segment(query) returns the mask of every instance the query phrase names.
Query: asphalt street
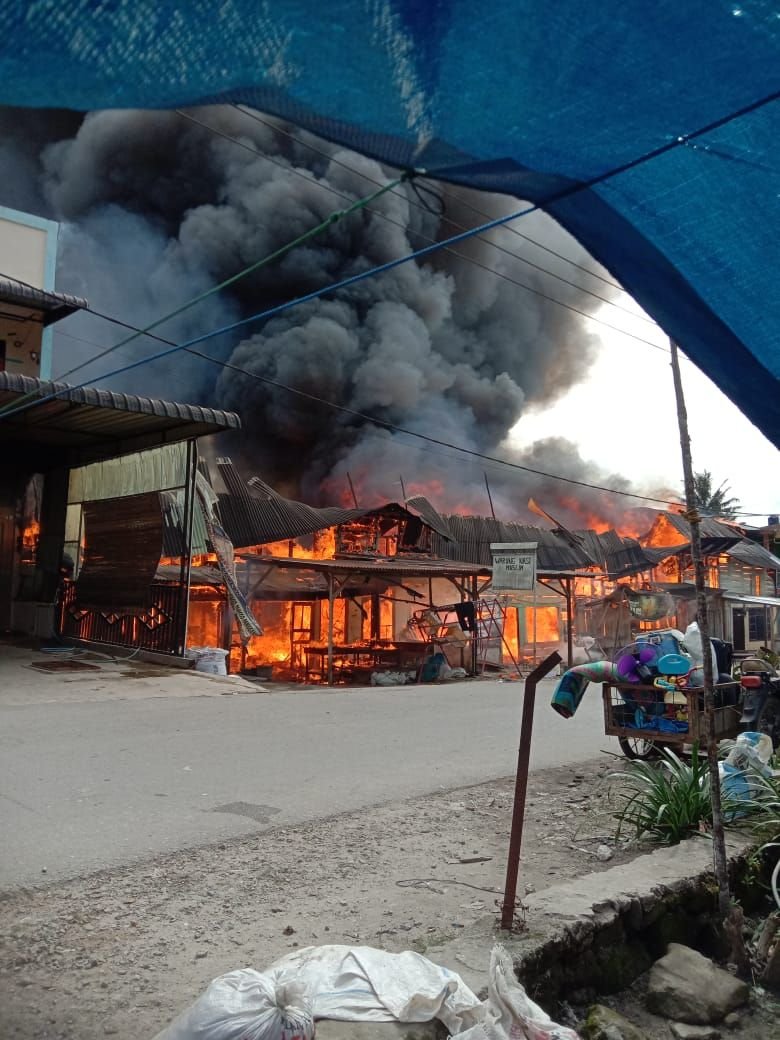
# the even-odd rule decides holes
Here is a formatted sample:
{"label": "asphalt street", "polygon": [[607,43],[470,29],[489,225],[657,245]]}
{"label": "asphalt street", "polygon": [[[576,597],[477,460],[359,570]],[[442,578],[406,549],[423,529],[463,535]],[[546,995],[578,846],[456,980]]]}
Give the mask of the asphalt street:
{"label": "asphalt street", "polygon": [[[33,885],[127,864],[159,853],[211,843],[281,825],[326,818],[333,814],[513,774],[516,766],[523,684],[519,682],[467,681],[448,685],[258,693],[203,694],[203,685],[194,681],[192,696],[152,696],[75,700],[43,702],[18,698],[0,704],[0,889]],[[550,707],[551,680],[539,684],[531,768],[573,764],[599,756],[600,749],[617,750],[616,742],[604,737],[599,687],[591,688],[575,720],[562,720]]]}

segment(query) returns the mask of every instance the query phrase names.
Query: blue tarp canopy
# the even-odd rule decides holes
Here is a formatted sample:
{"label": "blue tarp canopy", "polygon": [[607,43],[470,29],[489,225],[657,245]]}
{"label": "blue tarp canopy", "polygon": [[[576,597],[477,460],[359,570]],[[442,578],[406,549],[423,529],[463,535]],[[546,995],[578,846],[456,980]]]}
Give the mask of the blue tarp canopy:
{"label": "blue tarp canopy", "polygon": [[0,0],[0,102],[9,105],[89,109],[119,107],[160,108],[241,100],[397,167],[421,167],[442,180],[530,199],[556,218],[606,267],[770,440],[780,447],[780,241],[780,3],[776,0],[559,0],[545,4],[523,0],[338,0],[109,0]]}

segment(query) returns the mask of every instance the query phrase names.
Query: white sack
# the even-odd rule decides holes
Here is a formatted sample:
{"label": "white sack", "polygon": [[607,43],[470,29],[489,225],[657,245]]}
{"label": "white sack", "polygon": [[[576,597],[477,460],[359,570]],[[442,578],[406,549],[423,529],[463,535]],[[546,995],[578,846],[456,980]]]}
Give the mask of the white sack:
{"label": "white sack", "polygon": [[315,1028],[310,1004],[301,984],[277,985],[271,976],[249,969],[240,969],[214,979],[198,1000],[157,1036],[154,1040],[313,1040]]}
{"label": "white sack", "polygon": [[[692,659],[695,667],[703,667],[704,657],[703,642],[698,623],[694,621],[686,628],[683,641],[685,649]],[[710,649],[714,679],[717,683],[718,672],[717,656],[714,648],[710,642]]]}
{"label": "white sack", "polygon": [[215,979],[201,997],[154,1040],[313,1040],[313,1019],[380,1022],[426,1022],[438,1017],[455,1040],[579,1040],[574,1030],[558,1025],[530,999],[515,978],[511,957],[498,945],[491,953],[488,1001],[481,1003],[458,975],[411,951],[395,954],[368,947],[332,945],[299,949],[276,962],[262,974],[246,968]]}
{"label": "white sack", "polygon": [[530,999],[515,976],[512,959],[502,947],[494,946],[491,955],[488,998],[484,1006],[484,1019],[452,1040],[579,1040],[578,1034],[572,1029],[557,1024],[545,1013],[543,1009]]}
{"label": "white sack", "polygon": [[458,975],[411,951],[396,954],[369,947],[351,947],[342,944],[299,949],[271,965],[267,972],[279,984],[294,980],[303,984],[311,998],[314,1017],[347,1021],[381,1021],[424,1022],[439,1018],[452,1035],[462,1030],[464,1017],[482,1008],[479,1000]]}

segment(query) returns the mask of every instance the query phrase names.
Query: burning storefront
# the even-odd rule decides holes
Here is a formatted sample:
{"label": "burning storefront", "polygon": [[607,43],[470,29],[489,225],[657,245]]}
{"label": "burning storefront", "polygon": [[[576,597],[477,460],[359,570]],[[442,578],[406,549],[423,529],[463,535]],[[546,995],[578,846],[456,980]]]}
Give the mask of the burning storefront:
{"label": "burning storefront", "polygon": [[[316,508],[283,497],[255,477],[245,484],[229,459],[219,459],[214,474],[220,519],[236,550],[236,580],[262,633],[247,638],[232,618],[229,605],[216,590],[190,602],[190,634],[230,649],[230,670],[263,676],[312,681],[343,681],[368,678],[375,670],[417,674],[428,658],[439,652],[449,666],[473,670],[479,664],[477,614],[471,626],[464,620],[463,603],[481,604],[480,594],[490,577],[490,567],[438,558],[430,549],[433,536],[451,540],[446,524],[429,503],[387,503],[370,509],[335,507]],[[202,566],[192,568],[193,583],[200,588]]]}
{"label": "burning storefront", "polygon": [[[418,496],[368,509],[341,506],[317,508],[284,498],[257,477],[245,483],[229,459],[216,464],[218,512],[237,548],[236,578],[263,635],[245,639],[231,618],[229,605],[207,578],[209,562],[193,571],[197,593],[190,604],[191,634],[229,649],[231,670],[304,681],[361,681],[382,670],[419,669],[421,658],[443,650],[449,663],[475,671],[491,666],[529,667],[555,648],[571,660],[578,644],[592,639],[607,654],[631,641],[639,631],[668,627],[685,628],[695,615],[695,600],[684,557],[689,545],[680,535],[681,517],[660,512],[643,542],[613,531],[547,529],[482,517],[439,514],[427,499]],[[706,552],[717,552],[709,594],[716,633],[730,637],[727,597],[774,592],[778,560],[734,526],[707,527]],[[494,595],[490,588],[492,542],[536,542],[538,559],[537,581],[530,592]],[[471,601],[477,614],[473,632],[466,632],[455,608]],[[776,622],[768,602],[746,606],[746,610],[765,610],[767,633]],[[674,530],[676,544],[658,545]],[[771,590],[765,576],[775,574]],[[431,609],[439,608],[431,625]]]}
{"label": "burning storefront", "polygon": [[[50,637],[57,632],[67,637],[182,654],[186,633],[188,576],[195,525],[194,494],[198,437],[239,426],[239,417],[230,413],[89,388],[78,389],[25,376],[0,372],[0,405],[10,408],[0,424],[0,443],[10,463],[3,469],[2,494],[13,507],[0,527],[0,618],[2,629]],[[155,581],[165,538],[164,496],[174,496],[183,516],[176,580],[162,584]],[[22,401],[31,407],[14,412]]]}
{"label": "burning storefront", "polygon": [[[589,594],[578,597],[578,629],[592,633],[609,654],[633,641],[637,633],[670,627],[683,631],[696,617],[696,599],[688,522],[678,513],[664,511],[657,513],[651,527],[639,542],[633,543],[623,561],[613,552],[603,562],[606,580],[590,587]],[[778,583],[780,559],[749,537],[750,531],[734,523],[706,517],[701,521],[701,537],[706,575],[705,592],[711,635],[732,644],[736,653],[767,646],[773,649],[780,645]],[[589,544],[587,532],[577,532]]]}

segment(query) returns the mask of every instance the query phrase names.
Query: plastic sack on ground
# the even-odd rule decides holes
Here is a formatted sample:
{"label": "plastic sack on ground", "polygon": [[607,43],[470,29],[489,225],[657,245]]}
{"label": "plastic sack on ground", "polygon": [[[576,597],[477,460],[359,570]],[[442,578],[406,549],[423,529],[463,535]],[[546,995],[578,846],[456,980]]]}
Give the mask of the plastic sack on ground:
{"label": "plastic sack on ground", "polygon": [[458,1034],[453,1040],[579,1040],[578,1034],[574,1030],[556,1023],[545,1013],[543,1009],[528,997],[524,989],[515,977],[512,959],[502,947],[496,945],[491,954],[487,1001],[483,1006],[483,1019],[472,1027]]}
{"label": "plastic sack on ground", "polygon": [[229,651],[219,648],[206,646],[208,647],[190,647],[185,650],[185,658],[195,660],[194,670],[202,673],[218,675],[227,675],[226,660]]}
{"label": "plastic sack on ground", "polygon": [[575,1032],[552,1021],[527,995],[515,977],[511,959],[501,947],[495,947],[491,955],[488,1000],[482,1004],[458,975],[411,951],[395,954],[373,948],[333,945],[297,950],[271,965],[264,974],[247,969],[216,978],[197,1002],[155,1040],[293,1040],[297,1036],[309,1040],[313,1037],[312,1018],[360,1022],[396,1022],[418,1023],[439,1019],[455,1040],[579,1040]]}
{"label": "plastic sack on ground", "polygon": [[744,810],[739,806],[732,812],[733,816],[745,815],[750,809],[749,803],[759,796],[764,787],[756,778],[773,776],[770,762],[773,752],[772,739],[766,734],[750,731],[739,734],[726,759],[719,764],[719,773],[722,790],[734,803],[745,802]]}
{"label": "plastic sack on ground", "polygon": [[155,1038],[155,1040],[313,1040],[315,1031],[312,1010],[303,985],[292,981],[288,984],[277,984],[271,976],[249,969],[235,970],[213,980],[198,1000]]}
{"label": "plastic sack on ground", "polygon": [[383,672],[375,671],[371,674],[370,681],[370,686],[388,686],[403,685],[410,681],[409,674],[405,672],[399,672],[387,671]]}
{"label": "plastic sack on ground", "polygon": [[434,963],[416,952],[391,953],[370,947],[353,947],[342,945],[328,945],[295,951],[271,965],[266,972],[278,983],[300,982],[310,996],[315,1019],[386,1022],[391,1021],[418,1023],[438,1018],[452,1035],[460,1032],[465,1021],[471,1024],[480,1013],[481,1003],[458,975]]}

